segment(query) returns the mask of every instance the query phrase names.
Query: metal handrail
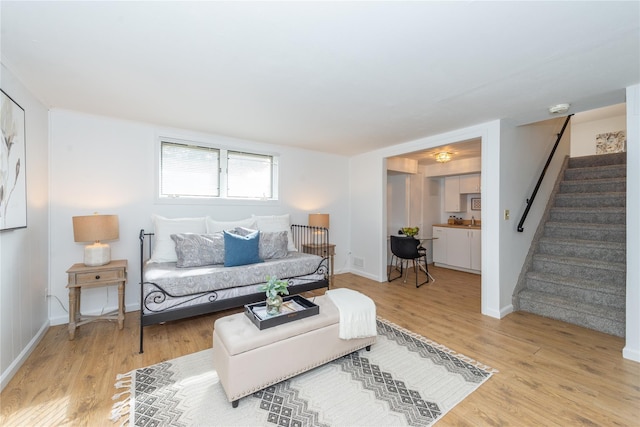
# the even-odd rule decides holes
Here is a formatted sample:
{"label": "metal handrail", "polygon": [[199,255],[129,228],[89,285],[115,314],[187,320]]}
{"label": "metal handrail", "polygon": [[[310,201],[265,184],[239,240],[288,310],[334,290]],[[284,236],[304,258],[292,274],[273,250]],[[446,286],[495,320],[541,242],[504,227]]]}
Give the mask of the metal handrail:
{"label": "metal handrail", "polygon": [[559,134],[552,150],[549,156],[538,180],[536,185],[530,198],[526,199],[526,203],[527,205],[520,221],[518,224],[517,229],[518,232],[523,232],[523,225],[529,212],[531,206],[535,198],[544,177],[547,169],[553,157],[570,119],[573,114],[568,115],[562,128]]}

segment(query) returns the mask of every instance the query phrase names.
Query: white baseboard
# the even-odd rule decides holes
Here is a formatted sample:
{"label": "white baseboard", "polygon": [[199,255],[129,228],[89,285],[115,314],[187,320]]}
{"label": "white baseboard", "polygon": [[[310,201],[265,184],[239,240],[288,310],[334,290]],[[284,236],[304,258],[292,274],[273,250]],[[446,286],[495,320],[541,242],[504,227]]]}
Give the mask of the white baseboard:
{"label": "white baseboard", "polygon": [[347,270],[347,272],[373,280],[377,282],[379,282],[379,278],[377,276],[355,269],[351,268]]}
{"label": "white baseboard", "polygon": [[501,308],[500,311],[500,319],[504,318],[506,316],[514,311],[513,306],[514,305],[510,304],[506,306]]}
{"label": "white baseboard", "polygon": [[0,376],[0,391],[2,391],[24,363],[35,348],[42,339],[50,326],[50,322],[46,321],[42,326],[35,336],[29,342],[18,356]]}
{"label": "white baseboard", "polygon": [[50,323],[50,326],[56,326],[64,324],[66,324],[69,322],[69,318],[68,314],[66,315],[60,316],[52,318],[49,319]]}
{"label": "white baseboard", "polygon": [[640,349],[635,348],[637,349],[630,348],[626,345],[623,349],[623,357],[626,359],[631,360],[636,362],[640,362]]}
{"label": "white baseboard", "polygon": [[481,310],[481,314],[497,319],[501,319],[502,315],[503,309],[498,310],[494,309],[490,309],[482,305]]}

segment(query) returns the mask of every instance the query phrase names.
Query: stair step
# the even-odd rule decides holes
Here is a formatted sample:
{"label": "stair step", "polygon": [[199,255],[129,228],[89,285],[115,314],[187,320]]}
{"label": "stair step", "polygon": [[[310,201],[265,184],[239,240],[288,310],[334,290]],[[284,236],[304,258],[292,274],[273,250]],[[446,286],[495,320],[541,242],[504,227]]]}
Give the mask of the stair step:
{"label": "stair step", "polygon": [[538,253],[562,257],[582,258],[610,262],[621,262],[626,260],[626,244],[623,242],[609,242],[597,240],[571,239],[563,239],[555,237],[541,237],[538,243]]}
{"label": "stair step", "polygon": [[578,157],[573,157],[569,159],[568,168],[576,168],[595,167],[609,165],[619,165],[627,163],[627,158],[626,151],[622,153],[618,153],[594,155]]}
{"label": "stair step", "polygon": [[624,337],[625,333],[625,314],[624,310],[613,310],[609,307],[598,305],[578,302],[559,296],[552,295],[547,293],[528,290],[524,290],[518,295],[520,300],[520,309],[535,314],[567,322],[620,337]]}
{"label": "stair step", "polygon": [[621,178],[590,179],[567,181],[562,181],[560,184],[560,193],[601,193],[622,192],[626,192],[626,177]]}
{"label": "stair step", "polygon": [[524,276],[524,283],[519,283],[519,291],[514,297],[514,303],[521,310],[593,329],[621,337],[625,337],[626,275],[626,153],[609,154],[570,158],[557,192],[548,204],[549,218],[543,225],[543,236],[538,238],[530,265]]}
{"label": "stair step", "polygon": [[589,223],[610,224],[626,224],[626,209],[622,207],[554,207],[550,209],[550,219],[555,222]]}
{"label": "stair step", "polygon": [[527,289],[538,292],[542,292],[557,295],[584,303],[601,305],[618,309],[624,310],[626,302],[626,285],[623,285],[610,282],[600,282],[584,280],[579,280],[574,278],[539,272],[527,272]]}
{"label": "stair step", "polygon": [[537,272],[541,272],[579,279],[604,282],[612,282],[615,284],[626,284],[626,263],[622,262],[611,262],[572,257],[563,257],[545,254],[533,254],[532,271]]}
{"label": "stair step", "polygon": [[554,197],[553,206],[558,207],[626,207],[626,192],[610,192],[608,193],[559,193]]}
{"label": "stair step", "polygon": [[547,221],[544,225],[544,229],[543,236],[568,239],[591,240],[613,242],[626,242],[626,224],[620,224],[574,223]]}
{"label": "stair step", "polygon": [[573,168],[565,169],[564,180],[570,181],[575,180],[592,179],[619,178],[626,177],[626,164],[613,164],[615,165],[610,165],[595,167]]}

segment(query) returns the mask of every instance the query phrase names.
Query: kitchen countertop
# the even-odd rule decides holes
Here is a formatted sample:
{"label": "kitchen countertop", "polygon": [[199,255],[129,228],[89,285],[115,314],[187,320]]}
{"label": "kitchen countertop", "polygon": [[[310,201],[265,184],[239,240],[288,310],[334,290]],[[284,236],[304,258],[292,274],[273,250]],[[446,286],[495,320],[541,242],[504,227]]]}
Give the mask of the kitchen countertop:
{"label": "kitchen countertop", "polygon": [[437,227],[457,228],[466,229],[481,229],[481,225],[475,225],[465,224],[455,225],[444,223],[446,224],[435,224],[432,226]]}

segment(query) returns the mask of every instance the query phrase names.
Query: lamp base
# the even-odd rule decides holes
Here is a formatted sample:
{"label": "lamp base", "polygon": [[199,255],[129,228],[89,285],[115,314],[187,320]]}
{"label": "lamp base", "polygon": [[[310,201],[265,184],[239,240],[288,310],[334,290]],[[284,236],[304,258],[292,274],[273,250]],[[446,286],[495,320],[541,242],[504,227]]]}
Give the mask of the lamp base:
{"label": "lamp base", "polygon": [[110,263],[111,259],[110,250],[110,246],[107,244],[103,244],[99,242],[93,243],[95,244],[85,246],[84,251],[84,262],[85,266],[101,266]]}

